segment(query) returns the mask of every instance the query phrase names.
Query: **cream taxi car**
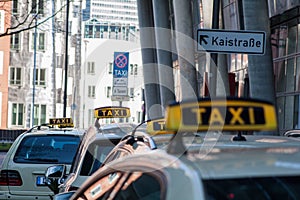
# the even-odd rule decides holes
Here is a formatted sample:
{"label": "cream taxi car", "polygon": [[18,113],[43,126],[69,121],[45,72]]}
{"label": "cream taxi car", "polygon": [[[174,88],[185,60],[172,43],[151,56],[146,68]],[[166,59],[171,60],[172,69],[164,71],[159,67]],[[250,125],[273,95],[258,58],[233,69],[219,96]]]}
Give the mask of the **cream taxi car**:
{"label": "cream taxi car", "polygon": [[[94,110],[95,126],[88,129],[80,144],[79,149],[73,162],[70,171],[64,170],[65,166],[60,164],[58,164],[48,167],[45,174],[47,186],[56,194],[54,198],[66,199],[65,196],[72,194],[72,192],[78,189],[81,184],[101,166],[110,152],[121,140],[126,134],[131,132],[136,125],[132,123],[122,123],[100,124],[99,119],[118,118],[126,118],[130,117],[130,111],[129,107],[113,106],[98,107]],[[52,174],[57,170],[60,170],[64,173],[58,177]],[[62,195],[57,193],[65,193]],[[64,198],[60,197],[64,196]]]}
{"label": "cream taxi car", "polygon": [[73,128],[72,118],[56,118],[50,120],[48,124],[38,126],[34,127],[20,135],[14,142],[7,153],[0,170],[0,200],[31,200],[35,199],[44,200],[50,200],[54,194],[45,184],[45,170],[50,166],[56,164],[65,164],[68,171],[75,156],[84,131]]}
{"label": "cream taxi car", "polygon": [[[167,109],[165,121],[165,132],[173,132],[174,136],[166,150],[159,149],[145,153],[132,155],[110,162],[92,175],[71,198],[72,200],[117,199],[145,200],[162,199],[175,200],[187,199],[191,200],[206,199],[211,200],[228,199],[258,200],[300,199],[300,192],[298,188],[300,184],[300,150],[299,141],[294,138],[279,136],[253,135],[242,134],[246,131],[273,131],[277,129],[275,110],[273,106],[266,102],[255,100],[236,99],[210,100],[205,99],[194,102],[183,102],[170,105]],[[194,134],[194,141],[183,139],[187,133]],[[234,136],[227,133],[237,132]]]}

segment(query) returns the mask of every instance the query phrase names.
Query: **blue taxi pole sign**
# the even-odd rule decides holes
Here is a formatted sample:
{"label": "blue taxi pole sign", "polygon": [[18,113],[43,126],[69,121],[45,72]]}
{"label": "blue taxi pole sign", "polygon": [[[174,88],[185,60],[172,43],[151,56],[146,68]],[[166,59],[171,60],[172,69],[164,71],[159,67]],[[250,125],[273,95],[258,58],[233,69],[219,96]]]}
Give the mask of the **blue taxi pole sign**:
{"label": "blue taxi pole sign", "polygon": [[127,96],[128,84],[128,70],[129,56],[129,52],[116,52],[114,53],[113,72],[113,92],[112,96]]}

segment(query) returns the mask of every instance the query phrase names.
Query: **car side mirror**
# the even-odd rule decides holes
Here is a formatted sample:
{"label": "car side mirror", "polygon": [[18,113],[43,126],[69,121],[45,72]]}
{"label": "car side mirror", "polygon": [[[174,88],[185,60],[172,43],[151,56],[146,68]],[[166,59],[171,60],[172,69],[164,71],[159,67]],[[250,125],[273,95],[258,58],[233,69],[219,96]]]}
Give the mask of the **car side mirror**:
{"label": "car side mirror", "polygon": [[47,177],[45,178],[58,178],[58,179],[63,177],[65,173],[66,167],[65,165],[53,165],[55,166],[51,166],[47,168],[45,176]]}
{"label": "car side mirror", "polygon": [[66,170],[66,166],[64,165],[56,165],[48,167],[45,173],[46,180],[45,182],[46,184],[49,188],[51,190],[55,193],[53,194],[58,194],[59,192],[59,186],[62,182],[65,175]]}

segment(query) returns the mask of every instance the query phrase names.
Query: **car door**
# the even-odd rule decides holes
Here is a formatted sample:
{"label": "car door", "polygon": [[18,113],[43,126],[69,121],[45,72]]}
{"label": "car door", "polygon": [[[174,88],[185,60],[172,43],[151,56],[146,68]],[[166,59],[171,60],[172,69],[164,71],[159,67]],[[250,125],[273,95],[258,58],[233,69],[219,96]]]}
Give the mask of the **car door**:
{"label": "car door", "polygon": [[85,199],[89,200],[96,199],[100,200],[109,199],[116,199],[120,200],[124,199],[139,200],[141,199],[146,200],[158,200],[165,199],[166,191],[166,186],[167,184],[165,174],[161,170],[153,168],[153,169],[142,167],[137,166],[139,165],[132,165],[121,169],[117,167],[113,167],[108,169],[99,175],[94,176],[86,182],[84,186],[74,195],[73,195],[71,199],[78,200]]}

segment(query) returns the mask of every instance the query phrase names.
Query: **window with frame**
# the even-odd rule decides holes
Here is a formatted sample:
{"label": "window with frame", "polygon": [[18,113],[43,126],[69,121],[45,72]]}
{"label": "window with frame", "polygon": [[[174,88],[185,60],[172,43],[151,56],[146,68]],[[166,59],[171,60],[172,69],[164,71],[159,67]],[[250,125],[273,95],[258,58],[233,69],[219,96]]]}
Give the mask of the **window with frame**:
{"label": "window with frame", "polygon": [[87,65],[87,74],[95,74],[95,62],[88,62]]}
{"label": "window with frame", "polygon": [[138,69],[138,65],[136,64],[130,64],[130,75],[137,75],[138,74],[138,70],[136,69]]}
{"label": "window with frame", "polygon": [[112,90],[111,86],[107,86],[106,91],[106,97],[109,98],[111,96]]}
{"label": "window with frame", "polygon": [[20,33],[16,33],[12,35],[11,34],[10,47],[13,51],[14,50],[19,50],[20,48]]}
{"label": "window with frame", "polygon": [[134,98],[134,88],[130,88],[130,97]]}
{"label": "window with frame", "polygon": [[46,86],[46,69],[44,68],[37,68],[35,74],[36,75],[35,80],[35,85],[40,86]]}
{"label": "window with frame", "polygon": [[95,86],[88,86],[88,97],[93,98],[95,98]]}
{"label": "window with frame", "polygon": [[18,12],[18,0],[13,0],[12,3],[12,12],[13,14],[17,14]]}
{"label": "window with frame", "polygon": [[113,70],[113,63],[111,61],[108,66],[108,74],[112,74]]}
{"label": "window with frame", "polygon": [[43,51],[45,50],[45,33],[41,32],[37,32],[36,38],[35,39],[35,34],[33,31],[32,35],[31,50],[34,50],[35,48],[34,40],[36,39],[36,50]]}
{"label": "window with frame", "polygon": [[24,125],[24,104],[22,103],[12,103],[12,117],[11,124],[16,126],[20,126]]}
{"label": "window with frame", "polygon": [[34,107],[34,125],[37,125],[46,123],[46,105],[42,104],[35,104]]}
{"label": "window with frame", "polygon": [[32,0],[31,5],[31,12],[29,13],[36,14],[44,14],[44,0]]}
{"label": "window with frame", "polygon": [[94,122],[94,118],[95,120],[94,115],[94,109],[88,109],[88,124],[93,124]]}
{"label": "window with frame", "polygon": [[10,67],[10,72],[9,81],[10,85],[15,85],[20,86],[22,81],[22,69],[18,67]]}
{"label": "window with frame", "polygon": [[138,75],[138,65],[136,63],[134,66],[134,75]]}

